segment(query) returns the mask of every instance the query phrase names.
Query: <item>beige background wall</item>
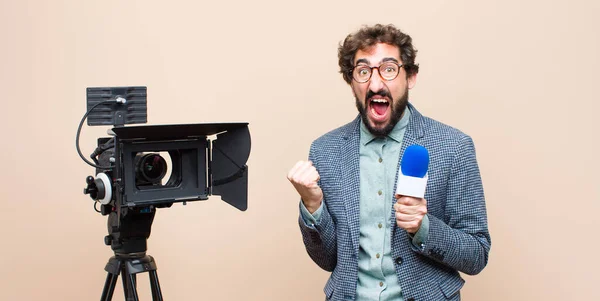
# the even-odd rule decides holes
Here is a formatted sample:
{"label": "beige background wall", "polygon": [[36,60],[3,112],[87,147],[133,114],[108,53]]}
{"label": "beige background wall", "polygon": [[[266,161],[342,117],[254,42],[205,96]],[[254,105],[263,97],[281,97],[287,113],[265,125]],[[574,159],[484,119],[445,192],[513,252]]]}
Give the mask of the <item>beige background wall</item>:
{"label": "beige background wall", "polygon": [[[149,124],[249,121],[253,147],[250,158],[249,209],[240,213],[217,198],[158,210],[147,252],[157,259],[164,296],[169,300],[323,300],[322,288],[328,275],[311,262],[304,249],[297,223],[298,198],[284,176],[295,161],[306,158],[310,142],[319,135],[352,119],[356,115],[352,94],[337,72],[337,44],[350,32],[364,24],[393,23],[411,34],[419,51],[420,75],[410,98],[422,113],[463,130],[474,138],[485,187],[493,245],[488,266],[479,276],[467,277],[463,300],[600,300],[598,269],[600,200],[597,120],[600,40],[597,1],[275,1],[7,1],[0,1],[0,85],[2,141],[0,183],[0,300],[98,300],[106,275],[103,269],[112,252],[103,242],[107,219],[94,211],[90,198],[82,193],[86,177],[94,171],[78,157],[74,146],[76,127],[85,110],[85,87],[93,86],[147,85]],[[104,136],[108,127],[84,127],[80,143],[86,156],[94,149],[96,137]],[[149,301],[149,288],[144,274],[140,279],[141,296]],[[122,299],[120,282],[114,299]]]}

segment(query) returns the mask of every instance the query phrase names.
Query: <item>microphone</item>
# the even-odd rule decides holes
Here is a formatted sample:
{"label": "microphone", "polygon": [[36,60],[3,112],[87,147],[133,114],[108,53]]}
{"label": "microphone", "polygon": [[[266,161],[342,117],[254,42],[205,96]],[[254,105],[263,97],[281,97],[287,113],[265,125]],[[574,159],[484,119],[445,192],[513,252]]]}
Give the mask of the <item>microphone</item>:
{"label": "microphone", "polygon": [[398,174],[398,178],[396,190],[396,195],[409,196],[417,198],[424,198],[428,177],[429,154],[425,147],[418,145],[412,145],[407,148],[402,156],[400,170]]}

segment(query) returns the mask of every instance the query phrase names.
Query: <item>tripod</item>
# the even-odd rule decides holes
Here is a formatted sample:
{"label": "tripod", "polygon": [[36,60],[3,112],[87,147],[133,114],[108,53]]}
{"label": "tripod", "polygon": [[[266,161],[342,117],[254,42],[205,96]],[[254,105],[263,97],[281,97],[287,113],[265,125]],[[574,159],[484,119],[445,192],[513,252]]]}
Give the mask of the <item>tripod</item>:
{"label": "tripod", "polygon": [[122,277],[124,295],[126,301],[139,301],[136,286],[136,274],[148,271],[149,275],[153,301],[161,301],[163,300],[157,273],[157,267],[153,257],[145,254],[146,253],[116,254],[111,257],[106,265],[105,270],[108,272],[103,291],[101,301],[110,301],[120,273]]}

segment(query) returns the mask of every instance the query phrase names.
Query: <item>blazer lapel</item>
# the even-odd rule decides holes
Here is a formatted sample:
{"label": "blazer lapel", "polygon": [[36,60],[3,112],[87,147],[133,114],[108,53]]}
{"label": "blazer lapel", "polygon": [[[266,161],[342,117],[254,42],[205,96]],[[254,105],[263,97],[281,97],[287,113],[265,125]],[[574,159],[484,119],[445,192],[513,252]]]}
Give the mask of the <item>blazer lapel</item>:
{"label": "blazer lapel", "polygon": [[359,227],[360,207],[359,203],[360,193],[360,160],[359,155],[360,139],[359,122],[361,122],[360,117],[355,120],[353,129],[347,132],[342,138],[342,144],[340,149],[342,184],[343,198],[353,247],[356,256],[358,256],[359,246]]}

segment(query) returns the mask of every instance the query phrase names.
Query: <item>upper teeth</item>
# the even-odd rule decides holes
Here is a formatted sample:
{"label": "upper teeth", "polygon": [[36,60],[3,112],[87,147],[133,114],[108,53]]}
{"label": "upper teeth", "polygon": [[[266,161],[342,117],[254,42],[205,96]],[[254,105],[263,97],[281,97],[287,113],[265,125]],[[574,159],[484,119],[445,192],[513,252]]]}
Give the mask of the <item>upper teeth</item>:
{"label": "upper teeth", "polygon": [[384,99],[376,98],[377,99],[372,99],[373,102],[382,103],[387,103],[388,101]]}

